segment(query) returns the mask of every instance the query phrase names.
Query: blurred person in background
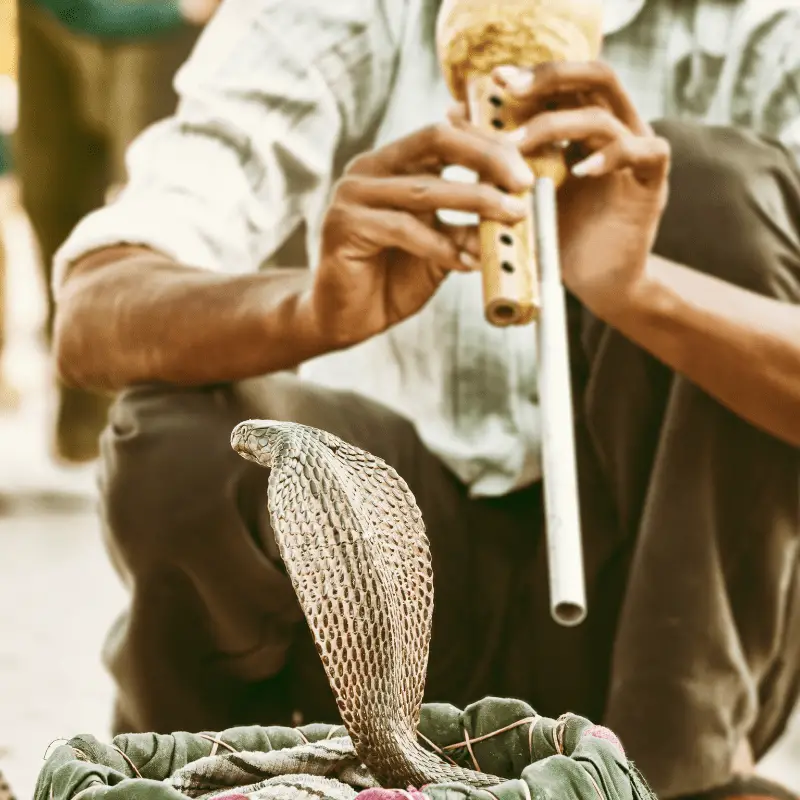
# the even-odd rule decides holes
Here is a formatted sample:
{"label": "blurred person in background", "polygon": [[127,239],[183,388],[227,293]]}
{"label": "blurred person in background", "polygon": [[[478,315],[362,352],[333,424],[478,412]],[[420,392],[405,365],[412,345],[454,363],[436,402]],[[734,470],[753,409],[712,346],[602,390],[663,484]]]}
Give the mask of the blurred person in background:
{"label": "blurred person in background", "polygon": [[19,394],[9,380],[4,362],[6,341],[8,330],[8,288],[6,227],[7,221],[18,205],[18,189],[13,170],[11,139],[16,123],[17,96],[16,85],[11,76],[0,73],[0,410],[14,410],[19,404]]}
{"label": "blurred person in background", "polygon": [[[124,155],[129,142],[149,124],[172,113],[177,100],[171,83],[176,70],[189,54],[199,31],[215,11],[219,0],[20,0],[18,9],[20,110],[16,139],[17,165],[23,205],[30,219],[39,246],[48,294],[46,338],[51,341],[54,311],[49,270],[55,251],[80,218],[104,203],[109,189],[125,180]],[[108,395],[78,390],[59,384],[55,425],[55,455],[69,462],[80,463],[97,457],[97,437],[107,418]]]}
{"label": "blurred person in background", "polygon": [[[431,544],[436,599],[425,697],[461,706],[487,694],[522,698],[547,717],[573,710],[610,726],[661,798],[789,798],[787,790],[754,777],[754,764],[781,735],[800,690],[800,186],[799,3],[756,0],[605,0],[604,62],[542,65],[534,71],[505,68],[494,76],[530,111],[530,120],[513,135],[488,137],[454,113],[433,45],[438,0],[226,0],[176,82],[182,98],[175,116],[148,129],[129,151],[130,180],[114,203],[83,219],[56,257],[56,355],[63,374],[77,385],[121,390],[102,438],[101,505],[107,544],[131,592],[130,609],[109,636],[106,656],[118,687],[116,731],[219,730],[232,725],[337,719],[332,693],[276,547],[267,512],[268,471],[239,459],[228,442],[233,426],[247,418],[290,420],[328,431],[388,461],[406,479],[420,506]],[[518,220],[526,207],[507,195],[534,182],[522,156],[566,139],[585,148],[559,198],[564,280],[569,290],[578,458],[589,614],[577,628],[561,628],[550,617],[543,516],[536,356],[531,328],[493,328],[484,319],[474,230],[440,225],[434,212],[451,208],[506,222]],[[292,263],[277,255],[304,226],[308,253]],[[453,183],[439,173],[449,163],[478,172],[479,183]],[[587,108],[546,110],[550,99],[586,93]]]}
{"label": "blurred person in background", "polygon": [[8,379],[4,361],[8,325],[7,312],[8,279],[7,270],[6,222],[17,206],[18,194],[13,168],[11,137],[16,129],[18,113],[18,94],[16,80],[17,61],[15,3],[5,0],[0,1],[0,410],[12,410],[18,406],[19,395]]}

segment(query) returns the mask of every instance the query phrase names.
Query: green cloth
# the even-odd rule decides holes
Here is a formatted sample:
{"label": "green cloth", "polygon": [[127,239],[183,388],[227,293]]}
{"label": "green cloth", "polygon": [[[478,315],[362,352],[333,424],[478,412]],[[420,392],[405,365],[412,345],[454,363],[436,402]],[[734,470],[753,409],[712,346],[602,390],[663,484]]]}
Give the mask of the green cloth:
{"label": "green cloth", "polygon": [[[43,766],[36,787],[35,800],[71,800],[82,791],[81,800],[169,800],[225,796],[257,800],[355,800],[359,791],[376,786],[368,772],[359,764],[343,728],[329,725],[310,725],[295,729],[276,727],[241,727],[215,734],[132,734],[117,736],[109,746],[90,736],[78,736],[53,751]],[[462,711],[448,704],[423,705],[419,728],[420,742],[458,764],[498,776],[502,781],[489,792],[455,783],[425,786],[422,791],[431,800],[655,800],[652,794],[610,731],[574,714],[555,720],[539,717],[522,701],[488,698]]]}
{"label": "green cloth", "polygon": [[13,170],[13,161],[10,140],[6,134],[0,132],[0,178],[12,172]]}
{"label": "green cloth", "polygon": [[172,31],[185,24],[178,0],[33,0],[37,5],[50,13],[64,26],[76,33],[101,38],[120,39],[148,38]]}

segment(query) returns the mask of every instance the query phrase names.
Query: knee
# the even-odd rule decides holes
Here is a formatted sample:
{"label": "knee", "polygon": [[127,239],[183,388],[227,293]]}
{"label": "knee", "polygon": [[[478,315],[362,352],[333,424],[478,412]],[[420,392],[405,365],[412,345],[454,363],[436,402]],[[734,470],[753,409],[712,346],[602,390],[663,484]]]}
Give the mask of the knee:
{"label": "knee", "polygon": [[658,254],[698,270],[759,293],[794,301],[800,298],[800,175],[791,155],[782,147],[746,131],[667,121],[656,124],[656,131],[670,142],[673,156],[669,202],[663,218],[655,248]]}
{"label": "knee", "polygon": [[136,571],[181,560],[222,514],[225,506],[233,503],[233,477],[245,464],[230,448],[230,432],[238,421],[230,388],[217,387],[197,390],[140,388],[123,393],[109,411],[109,423],[101,439],[101,508],[111,551],[131,570]]}

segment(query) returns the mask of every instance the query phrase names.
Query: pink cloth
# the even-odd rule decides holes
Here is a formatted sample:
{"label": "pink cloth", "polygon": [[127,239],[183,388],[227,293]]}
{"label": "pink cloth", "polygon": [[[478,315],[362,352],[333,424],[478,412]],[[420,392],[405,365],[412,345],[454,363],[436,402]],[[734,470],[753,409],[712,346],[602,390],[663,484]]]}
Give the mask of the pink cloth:
{"label": "pink cloth", "polygon": [[609,729],[603,726],[595,725],[584,731],[583,736],[589,736],[606,740],[612,743],[620,750],[621,754],[625,757],[625,751],[618,737]]}
{"label": "pink cloth", "polygon": [[356,796],[356,800],[430,800],[424,793],[413,788],[409,787],[406,791],[395,789],[386,789],[380,788],[363,790]]}

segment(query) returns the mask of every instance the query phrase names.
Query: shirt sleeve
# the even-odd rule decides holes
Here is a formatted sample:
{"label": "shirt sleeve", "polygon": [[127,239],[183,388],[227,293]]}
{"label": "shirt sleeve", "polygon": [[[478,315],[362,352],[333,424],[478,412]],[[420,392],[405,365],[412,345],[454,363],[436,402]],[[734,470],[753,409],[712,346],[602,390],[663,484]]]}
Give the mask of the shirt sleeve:
{"label": "shirt sleeve", "polygon": [[185,23],[178,0],[102,0],[37,0],[38,4],[49,12],[63,25],[76,33],[105,38],[128,39],[156,36],[180,27]]}
{"label": "shirt sleeve", "polygon": [[800,2],[796,0],[758,0],[758,3],[748,3],[740,20],[739,30],[734,38],[728,59],[721,77],[716,119],[712,117],[711,122],[726,120],[731,124],[780,141],[800,159],[800,26]]}
{"label": "shirt sleeve", "polygon": [[54,267],[54,289],[58,290],[69,264],[95,249],[121,244],[146,245],[184,264],[234,274],[258,270],[301,223],[324,207],[339,165],[349,152],[357,151],[381,118],[393,78],[406,2],[394,0],[225,0],[175,81],[180,100],[176,115],[147,129],[130,147],[127,160],[129,182],[113,202],[82,220],[57,254]]}

